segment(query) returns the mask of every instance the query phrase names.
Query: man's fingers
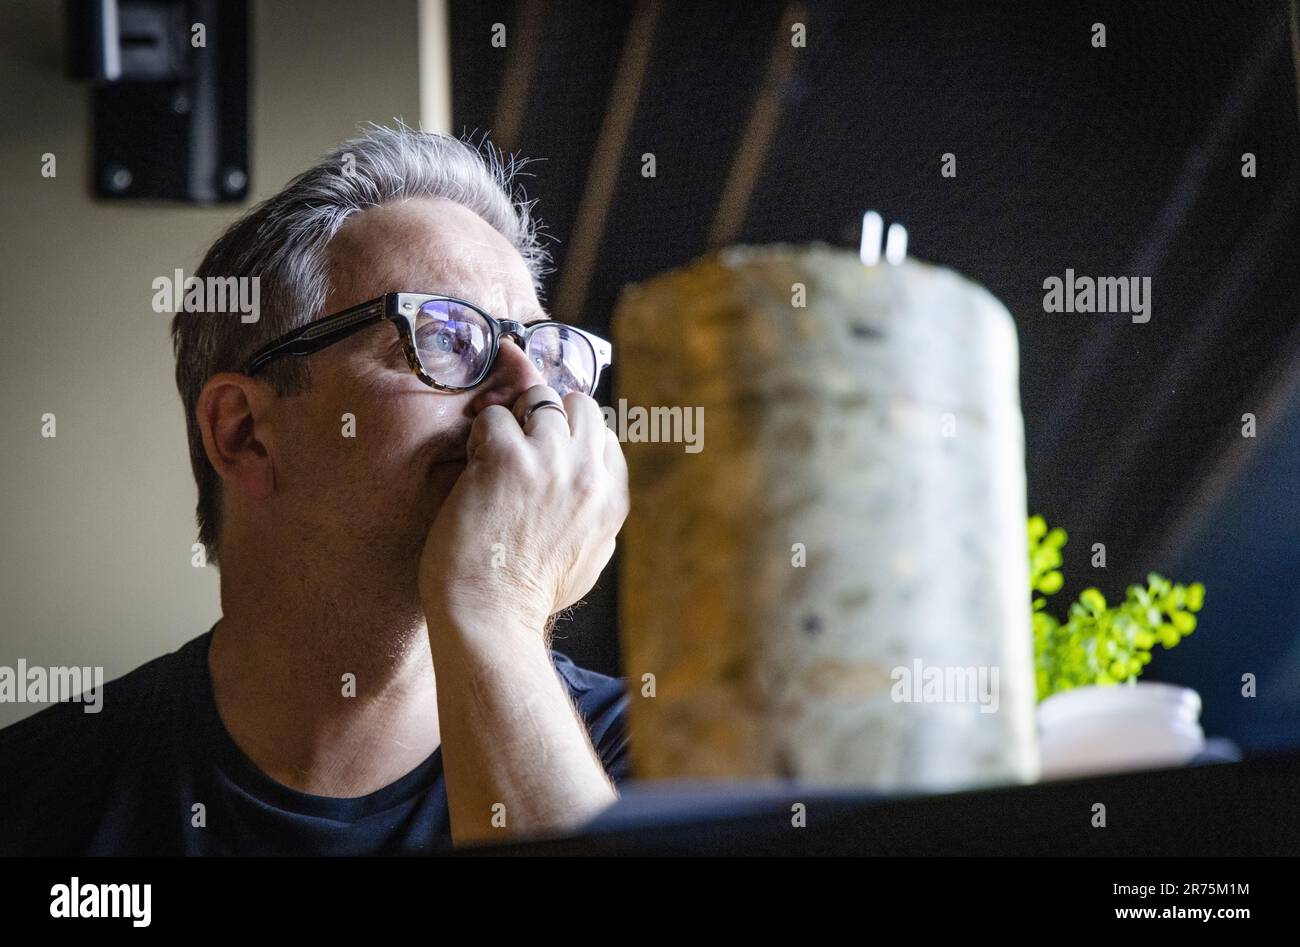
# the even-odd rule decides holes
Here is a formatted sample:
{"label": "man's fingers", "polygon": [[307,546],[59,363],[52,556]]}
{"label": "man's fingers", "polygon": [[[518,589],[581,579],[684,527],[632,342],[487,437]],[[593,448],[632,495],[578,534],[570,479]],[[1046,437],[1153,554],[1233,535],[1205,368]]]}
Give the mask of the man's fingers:
{"label": "man's fingers", "polygon": [[602,425],[605,434],[603,454],[603,459],[607,468],[617,481],[627,484],[628,471],[625,459],[617,435],[606,426]]}
{"label": "man's fingers", "polygon": [[[553,388],[543,385],[538,385],[527,390],[516,400],[513,410],[515,418],[525,434],[534,437],[551,437],[562,433],[567,437],[570,433],[563,400]],[[538,407],[549,402],[559,407]]]}
{"label": "man's fingers", "polygon": [[580,455],[589,463],[601,463],[605,446],[604,431],[607,430],[602,412],[595,400],[580,392],[571,392],[564,396],[564,403],[572,436],[578,447]]}
{"label": "man's fingers", "polygon": [[472,422],[466,448],[467,459],[472,461],[479,450],[490,443],[522,438],[523,434],[510,410],[501,405],[491,405],[479,412]]}

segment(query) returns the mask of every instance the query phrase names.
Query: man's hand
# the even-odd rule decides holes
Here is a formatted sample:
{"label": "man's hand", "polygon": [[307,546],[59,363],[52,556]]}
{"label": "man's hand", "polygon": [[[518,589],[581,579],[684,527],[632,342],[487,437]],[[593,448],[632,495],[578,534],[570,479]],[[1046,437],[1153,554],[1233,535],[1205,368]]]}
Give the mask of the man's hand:
{"label": "man's hand", "polygon": [[575,392],[561,400],[566,412],[541,407],[520,424],[530,408],[545,400],[561,401],[553,389],[539,385],[522,394],[511,411],[497,404],[476,416],[468,441],[468,462],[433,523],[421,559],[419,581],[437,682],[437,701],[452,834],[456,843],[502,840],[510,836],[571,830],[587,821],[617,798],[566,688],[559,679],[543,636],[546,619],[586,595],[613,553],[615,537],[628,512],[627,471],[620,447],[593,399]]}
{"label": "man's hand", "polygon": [[[562,398],[549,386],[536,386],[521,394],[512,411],[498,404],[484,409],[474,420],[468,440],[467,465],[443,505],[430,530],[420,564],[419,587],[427,616],[469,615],[486,610],[499,619],[510,615],[540,630],[548,616],[577,602],[592,586],[614,552],[616,536],[628,513],[627,467],[617,438],[606,426],[596,401],[578,392]],[[531,407],[547,400],[562,403],[566,413],[547,407],[533,411],[524,429],[519,423]]]}

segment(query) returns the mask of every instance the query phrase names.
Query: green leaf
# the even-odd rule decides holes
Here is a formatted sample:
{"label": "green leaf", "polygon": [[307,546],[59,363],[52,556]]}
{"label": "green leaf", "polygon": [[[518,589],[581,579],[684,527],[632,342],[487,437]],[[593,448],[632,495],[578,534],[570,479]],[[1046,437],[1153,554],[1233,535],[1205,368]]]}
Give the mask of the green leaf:
{"label": "green leaf", "polygon": [[1171,649],[1198,624],[1192,614],[1203,606],[1205,591],[1202,583],[1176,584],[1156,572],[1147,573],[1146,583],[1129,585],[1121,602],[1109,607],[1103,594],[1096,588],[1085,589],[1069,606],[1064,623],[1048,611],[1046,597],[1064,588],[1061,549],[1069,537],[1064,529],[1050,526],[1041,515],[1027,518],[1028,552],[1035,677],[1039,701],[1053,694],[1088,685],[1111,685],[1138,677],[1152,658],[1152,649],[1157,643]]}

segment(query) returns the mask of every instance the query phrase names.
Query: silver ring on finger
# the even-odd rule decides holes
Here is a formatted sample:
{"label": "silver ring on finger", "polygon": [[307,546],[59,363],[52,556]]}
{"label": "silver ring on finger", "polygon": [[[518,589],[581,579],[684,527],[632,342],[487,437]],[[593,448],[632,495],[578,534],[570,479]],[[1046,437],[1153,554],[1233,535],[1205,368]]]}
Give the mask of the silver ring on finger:
{"label": "silver ring on finger", "polygon": [[558,402],[551,400],[543,400],[529,407],[524,414],[521,423],[521,427],[525,427],[533,414],[537,411],[544,408],[551,408],[557,410],[567,418],[567,413],[562,405]]}

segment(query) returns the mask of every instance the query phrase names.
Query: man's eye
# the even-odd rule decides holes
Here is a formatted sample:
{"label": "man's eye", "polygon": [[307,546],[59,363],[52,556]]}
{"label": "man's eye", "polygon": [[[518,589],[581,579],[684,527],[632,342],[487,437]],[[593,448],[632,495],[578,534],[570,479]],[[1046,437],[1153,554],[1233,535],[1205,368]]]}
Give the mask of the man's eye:
{"label": "man's eye", "polygon": [[563,346],[557,341],[549,337],[545,339],[535,337],[530,347],[535,363],[542,362],[551,366],[563,364],[565,352]]}
{"label": "man's eye", "polygon": [[426,325],[416,334],[420,347],[432,351],[453,352],[457,346],[456,334],[444,323]]}

